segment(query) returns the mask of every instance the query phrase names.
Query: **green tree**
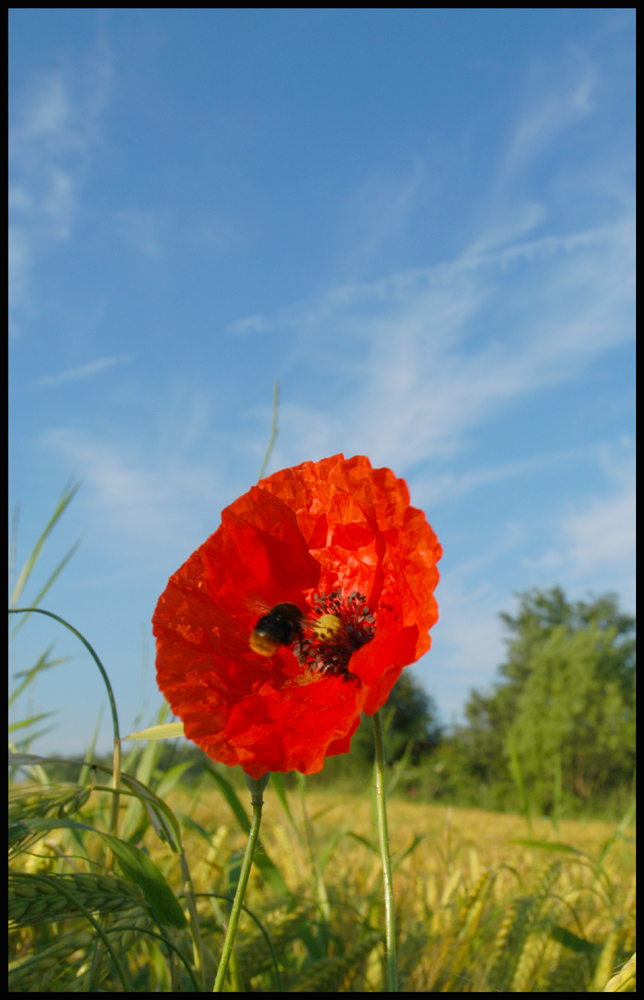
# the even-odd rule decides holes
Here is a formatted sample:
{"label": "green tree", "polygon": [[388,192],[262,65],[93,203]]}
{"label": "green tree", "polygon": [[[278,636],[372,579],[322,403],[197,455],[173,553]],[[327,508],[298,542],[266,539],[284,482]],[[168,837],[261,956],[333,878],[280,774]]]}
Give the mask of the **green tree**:
{"label": "green tree", "polygon": [[471,796],[479,789],[480,804],[500,806],[509,799],[513,783],[511,763],[513,759],[532,804],[541,811],[551,810],[559,787],[569,805],[590,801],[596,809],[631,784],[635,761],[635,619],[619,610],[617,598],[611,593],[592,600],[570,603],[559,586],[547,591],[531,590],[519,595],[518,615],[501,614],[509,634],[507,661],[498,669],[503,679],[487,696],[473,691],[466,707],[467,726],[459,729],[452,741],[452,770],[458,769]]}

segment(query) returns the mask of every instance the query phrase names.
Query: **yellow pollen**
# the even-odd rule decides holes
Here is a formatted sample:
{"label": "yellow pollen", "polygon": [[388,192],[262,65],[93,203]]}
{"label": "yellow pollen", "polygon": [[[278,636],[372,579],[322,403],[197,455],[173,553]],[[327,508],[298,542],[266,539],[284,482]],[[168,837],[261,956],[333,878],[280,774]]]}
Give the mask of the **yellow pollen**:
{"label": "yellow pollen", "polygon": [[344,626],[341,620],[337,615],[329,614],[324,614],[317,619],[312,628],[317,638],[321,641],[327,641],[333,639],[339,631],[343,630]]}

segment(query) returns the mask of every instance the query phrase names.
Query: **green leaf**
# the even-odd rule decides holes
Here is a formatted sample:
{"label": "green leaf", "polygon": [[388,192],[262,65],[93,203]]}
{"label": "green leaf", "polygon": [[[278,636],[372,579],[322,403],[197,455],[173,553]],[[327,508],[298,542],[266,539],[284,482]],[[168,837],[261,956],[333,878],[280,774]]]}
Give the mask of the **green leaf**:
{"label": "green leaf", "polygon": [[553,939],[576,953],[592,954],[600,950],[599,946],[583,938],[579,937],[567,929],[556,925],[551,928],[550,934]]}
{"label": "green leaf", "polygon": [[554,852],[570,853],[582,856],[587,856],[586,853],[572,846],[562,842],[552,842],[535,839],[525,838],[516,838],[510,842],[526,846],[538,848]]}
{"label": "green leaf", "polygon": [[126,875],[141,888],[155,918],[160,924],[170,925],[180,929],[186,926],[186,918],[170,887],[159,870],[146,853],[138,848],[106,833],[98,834],[108,843]]}
{"label": "green leaf", "polygon": [[134,845],[126,843],[111,835],[74,821],[59,819],[42,819],[28,823],[30,827],[36,830],[49,830],[59,828],[66,828],[78,830],[88,830],[103,839],[112,850],[126,876],[141,889],[150,908],[153,917],[159,924],[182,928],[186,926],[186,918],[170,887],[159,870],[147,854]]}
{"label": "green leaf", "polygon": [[174,722],[150,727],[144,730],[123,737],[124,740],[157,740],[184,736],[183,722]]}
{"label": "green leaf", "polygon": [[[82,483],[69,481],[66,485],[52,516],[42,532],[24,566],[14,587],[10,600],[10,605],[15,606],[37,562],[43,547],[49,535],[80,487]],[[59,573],[75,551],[78,543],[74,544],[50,577],[46,585],[42,588],[33,604],[37,604],[52,584]],[[24,619],[19,622],[14,632],[20,628]]]}

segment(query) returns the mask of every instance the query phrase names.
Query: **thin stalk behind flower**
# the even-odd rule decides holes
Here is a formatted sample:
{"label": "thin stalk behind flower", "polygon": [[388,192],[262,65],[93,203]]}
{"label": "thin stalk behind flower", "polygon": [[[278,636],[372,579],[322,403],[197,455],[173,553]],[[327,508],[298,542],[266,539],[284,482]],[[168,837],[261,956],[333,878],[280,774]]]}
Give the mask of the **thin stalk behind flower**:
{"label": "thin stalk behind flower", "polygon": [[374,768],[379,839],[383,871],[383,891],[385,906],[385,940],[387,971],[387,992],[398,992],[395,931],[395,914],[386,807],[385,788],[385,762],[383,729],[379,710],[374,714],[375,756]]}
{"label": "thin stalk behind flower", "polygon": [[322,920],[323,933],[327,938],[331,919],[331,914],[328,895],[316,843],[313,829],[306,803],[306,776],[297,773],[298,786],[302,809],[310,864],[314,875],[316,903]]}
{"label": "thin stalk behind flower", "polygon": [[251,801],[253,813],[246,847],[222,952],[212,992],[222,992],[227,969],[231,956],[239,918],[252,865],[253,856],[259,835],[263,802],[263,792],[270,778],[270,774],[266,774],[255,780],[244,773],[244,779],[251,793]]}

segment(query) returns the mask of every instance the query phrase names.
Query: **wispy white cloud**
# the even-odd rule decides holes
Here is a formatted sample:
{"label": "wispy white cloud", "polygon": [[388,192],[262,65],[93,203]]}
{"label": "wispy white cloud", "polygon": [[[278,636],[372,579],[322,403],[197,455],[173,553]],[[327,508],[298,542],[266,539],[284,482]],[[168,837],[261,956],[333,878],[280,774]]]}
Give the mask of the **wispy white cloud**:
{"label": "wispy white cloud", "polygon": [[416,504],[427,509],[434,508],[439,504],[465,495],[481,487],[496,483],[505,482],[530,475],[537,471],[568,463],[573,460],[592,455],[593,449],[588,447],[553,452],[516,461],[488,465],[466,472],[457,472],[437,473],[433,471],[430,479],[417,483]]}
{"label": "wispy white cloud", "polygon": [[342,214],[346,221],[340,242],[343,247],[336,270],[345,276],[355,277],[364,273],[367,268],[371,269],[383,249],[390,255],[392,245],[403,236],[408,225],[417,214],[419,207],[427,197],[427,181],[425,165],[417,157],[409,173],[401,178],[388,176],[381,171],[374,172],[352,194],[344,208]]}
{"label": "wispy white cloud", "polygon": [[12,313],[11,330],[19,332],[19,312],[34,308],[30,300],[32,270],[46,246],[69,239],[78,213],[80,191],[90,157],[101,141],[99,121],[107,100],[111,75],[111,60],[103,40],[99,37],[96,50],[75,70],[55,68],[33,80],[27,92],[13,95],[9,150],[10,154],[9,214],[10,226],[10,301]]}
{"label": "wispy white cloud", "polygon": [[223,492],[216,470],[204,463],[192,463],[180,457],[167,455],[157,462],[151,456],[146,463],[133,443],[132,448],[103,441],[91,433],[62,428],[53,428],[42,435],[40,444],[62,456],[70,465],[78,470],[87,485],[88,502],[97,516],[95,523],[103,537],[119,540],[132,554],[139,555],[150,549],[185,552],[203,538],[204,523],[209,523],[211,531],[217,527]]}
{"label": "wispy white cloud", "polygon": [[159,255],[163,242],[161,234],[164,227],[164,221],[160,213],[138,208],[132,208],[119,211],[116,216],[114,224],[117,233],[120,238],[144,257],[155,257]]}
{"label": "wispy white cloud", "polygon": [[576,502],[569,501],[566,510],[551,532],[558,542],[537,558],[524,560],[524,564],[531,569],[551,571],[575,585],[584,580],[588,588],[603,592],[610,589],[618,590],[634,608],[636,497],[634,456],[631,443],[626,441],[619,450],[603,448],[597,459],[606,477],[606,488],[601,495],[584,495]]}
{"label": "wispy white cloud", "polygon": [[599,81],[596,67],[581,48],[568,47],[567,58],[554,67],[535,60],[529,69],[526,98],[518,119],[514,126],[511,137],[498,177],[499,186],[506,185],[511,175],[524,175],[527,168],[533,168],[536,160],[551,149],[553,145],[561,136],[592,115],[595,105],[595,97]]}
{"label": "wispy white cloud", "polygon": [[268,318],[260,314],[254,314],[230,323],[226,328],[227,332],[232,335],[243,335],[257,333],[263,333],[271,331],[274,327],[273,322]]}
{"label": "wispy white cloud", "polygon": [[80,366],[67,369],[51,375],[42,376],[33,383],[33,387],[50,387],[69,382],[82,380],[100,373],[120,364],[127,364],[134,360],[134,355],[128,354],[126,355],[117,355],[100,358]]}
{"label": "wispy white cloud", "polygon": [[[297,438],[326,420],[331,438],[339,428],[335,450],[368,451],[377,459],[404,469],[431,457],[452,455],[463,447],[468,431],[522,397],[579,377],[594,358],[633,337],[634,233],[631,215],[600,228],[521,241],[494,251],[465,252],[453,260],[433,267],[395,274],[376,282],[342,286],[321,297],[266,317],[251,317],[238,326],[264,333],[291,331],[290,366],[311,389],[307,418],[292,425],[290,444],[298,454]],[[333,397],[319,398],[315,387],[333,385]]]}
{"label": "wispy white cloud", "polygon": [[630,570],[634,569],[635,555],[636,493],[634,480],[624,485],[614,496],[604,499],[594,499],[585,505],[583,509],[567,517],[563,526],[569,537],[568,553],[574,570],[578,575],[586,574],[589,569],[595,570],[627,563]]}

